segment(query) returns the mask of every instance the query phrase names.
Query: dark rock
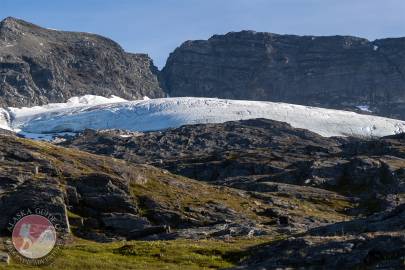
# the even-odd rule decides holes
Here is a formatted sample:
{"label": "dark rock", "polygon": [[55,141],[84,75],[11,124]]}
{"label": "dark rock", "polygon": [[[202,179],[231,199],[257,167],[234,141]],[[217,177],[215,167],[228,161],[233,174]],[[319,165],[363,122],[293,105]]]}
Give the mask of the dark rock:
{"label": "dark rock", "polygon": [[282,35],[249,31],[227,33],[226,35],[214,35],[209,40],[186,41],[171,54],[162,72],[170,96],[189,96],[278,101],[323,107],[360,111],[356,106],[367,105],[374,114],[405,119],[405,64],[405,38],[391,38],[372,41],[350,36],[331,36],[325,37]]}
{"label": "dark rock", "polygon": [[56,218],[55,223],[57,223],[61,231],[65,232],[69,232],[69,227],[68,223],[66,206],[64,202],[64,195],[62,190],[58,187],[58,183],[55,179],[51,179],[39,182],[35,179],[29,179],[15,187],[10,186],[7,190],[7,192],[2,193],[0,199],[0,211],[2,214],[0,217],[0,227],[1,228],[0,235],[8,234],[7,229],[9,223],[18,212],[30,209],[34,214],[37,209],[42,209]]}
{"label": "dark rock", "polygon": [[7,266],[10,262],[10,256],[6,253],[0,252],[0,263],[5,264],[7,264]]}
{"label": "dark rock", "polygon": [[364,233],[377,232],[387,232],[396,231],[405,232],[405,204],[401,204],[395,208],[390,211],[386,211],[374,214],[366,218],[358,219],[351,221],[338,223],[313,229],[308,232],[312,235],[330,236],[342,234],[351,234],[351,235]]}
{"label": "dark rock", "polygon": [[321,186],[338,187],[341,183],[341,182],[344,177],[345,166],[350,162],[343,159],[328,159],[326,160],[318,160],[313,163],[309,169],[310,172],[306,180],[308,184],[315,186]]}
{"label": "dark rock", "polygon": [[129,234],[129,232],[141,230],[151,226],[150,222],[145,218],[139,217],[132,214],[126,213],[109,213],[107,214],[103,214],[101,217],[104,226],[113,230],[127,234]]}
{"label": "dark rock", "polygon": [[71,186],[69,186],[66,188],[67,198],[68,204],[74,207],[78,207],[80,199],[80,197],[78,193],[77,192],[76,188]]}
{"label": "dark rock", "polygon": [[[140,239],[149,240],[153,239],[151,237],[152,235],[169,234],[171,231],[170,226],[162,225],[164,226],[152,226],[146,227],[142,229],[136,229],[129,232],[128,231],[128,235],[127,239],[130,240],[135,240]],[[162,237],[163,236],[158,237],[161,239]],[[158,239],[159,238],[155,239],[158,240]]]}
{"label": "dark rock", "polygon": [[164,93],[158,80],[158,70],[147,55],[126,53],[118,44],[107,38],[92,34],[86,33],[58,31],[42,28],[24,21],[9,17],[0,22],[0,106],[28,106],[44,104],[51,102],[63,102],[73,96],[89,94],[104,96],[114,95],[129,99],[138,99],[144,96],[155,97],[163,97]]}
{"label": "dark rock", "polygon": [[83,219],[83,224],[85,228],[86,226],[86,229],[96,229],[100,228],[100,221],[99,223],[98,219],[94,218],[87,218]]}
{"label": "dark rock", "polygon": [[81,217],[69,217],[68,220],[70,225],[72,226],[79,227],[84,226],[84,219]]}
{"label": "dark rock", "polygon": [[404,221],[405,205],[401,205],[392,211],[374,215],[368,218],[335,224],[311,230],[307,235],[280,241],[252,249],[250,258],[245,261],[244,265],[235,269],[289,269],[293,268],[324,269],[403,269],[405,256],[405,229]]}
{"label": "dark rock", "polygon": [[251,237],[265,235],[270,233],[266,229],[257,227],[253,224],[248,222],[243,222],[239,223],[223,223],[215,224],[211,226],[206,226],[191,228],[177,230],[169,235],[160,236],[164,239],[174,239],[178,238],[195,239],[213,238],[220,239],[228,239],[234,237]]}
{"label": "dark rock", "polygon": [[289,217],[287,216],[279,216],[278,218],[278,222],[281,226],[285,226],[289,225],[290,221],[289,223]]}
{"label": "dark rock", "polygon": [[295,239],[281,241],[264,248],[260,248],[253,251],[254,255],[244,263],[244,265],[235,269],[258,269],[262,270],[271,269],[403,269],[404,265],[403,262],[405,251],[405,239],[404,235],[392,234],[384,234],[380,235],[366,235],[362,237],[348,236],[324,238],[318,237],[302,237]]}
{"label": "dark rock", "polygon": [[75,186],[69,190],[77,190],[76,196],[73,191],[70,192],[73,202],[76,198],[80,197],[79,203],[81,208],[89,208],[97,212],[108,212],[127,211],[131,213],[137,213],[137,207],[131,199],[127,185],[124,181],[106,174],[94,173],[80,178],[72,183]]}

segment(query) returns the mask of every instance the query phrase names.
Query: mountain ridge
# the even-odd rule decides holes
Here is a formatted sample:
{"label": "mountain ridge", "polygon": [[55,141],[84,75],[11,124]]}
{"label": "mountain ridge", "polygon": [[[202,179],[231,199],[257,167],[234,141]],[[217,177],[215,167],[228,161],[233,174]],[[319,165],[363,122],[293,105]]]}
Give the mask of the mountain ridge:
{"label": "mountain ridge", "polygon": [[7,17],[0,24],[0,106],[24,106],[41,105],[52,102],[63,102],[71,97],[88,94],[106,96],[115,95],[128,99],[140,99],[144,96],[155,98],[170,96],[188,96],[273,101],[353,111],[400,119],[405,119],[405,64],[405,37],[370,40],[361,37],[339,35],[323,36],[280,34],[247,30],[212,36],[206,40],[187,40],[171,53],[163,69],[159,70],[147,55],[125,52],[118,43],[108,38],[95,34],[47,29],[19,19]]}
{"label": "mountain ridge", "polygon": [[360,111],[359,106],[368,106],[373,114],[395,118],[404,119],[405,97],[405,66],[402,61],[405,57],[405,38],[389,38],[370,41],[366,39],[352,36],[312,36],[282,35],[264,32],[242,31],[213,36],[207,40],[186,41],[171,53],[162,73],[168,93],[172,96],[188,96],[275,101],[330,108]]}
{"label": "mountain ridge", "polygon": [[165,96],[158,79],[158,70],[153,64],[152,60],[145,54],[126,53],[119,44],[106,37],[90,33],[50,30],[9,16],[0,23],[0,105],[6,106],[25,106],[40,105],[52,102],[63,102],[73,96],[88,94],[96,94],[104,96],[116,95],[129,99],[138,99],[144,96],[161,97]]}

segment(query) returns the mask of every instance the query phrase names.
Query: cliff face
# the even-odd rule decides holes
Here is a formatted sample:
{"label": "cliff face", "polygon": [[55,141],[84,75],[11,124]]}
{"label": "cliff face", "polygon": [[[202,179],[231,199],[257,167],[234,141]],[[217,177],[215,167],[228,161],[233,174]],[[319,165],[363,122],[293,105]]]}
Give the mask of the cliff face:
{"label": "cliff face", "polygon": [[321,37],[281,35],[248,31],[243,31],[224,35],[216,35],[206,41],[201,40],[185,42],[171,54],[163,73],[168,91],[171,96],[196,96],[277,101],[341,109],[358,110],[357,106],[362,106],[363,110],[368,109],[379,115],[405,119],[405,38],[375,40],[371,42],[365,39],[346,36]]}
{"label": "cliff face", "polygon": [[345,36],[319,37],[282,35],[245,31],[214,36],[206,41],[187,41],[171,54],[163,71],[159,72],[147,55],[126,53],[118,44],[104,37],[87,33],[57,31],[43,28],[14,18],[7,18],[0,23],[0,106],[31,106],[54,102],[63,102],[73,96],[88,94],[106,96],[115,95],[128,99],[137,99],[146,96],[153,98],[165,96],[163,85],[170,96],[195,96],[278,101],[315,106],[358,111],[396,118],[405,119],[405,38],[384,39],[371,42],[365,39]]}
{"label": "cliff face", "polygon": [[14,18],[7,18],[0,23],[0,106],[28,106],[42,104],[50,102],[62,102],[73,96],[88,94],[94,94],[104,96],[116,95],[128,99],[140,98],[144,96],[155,97],[163,97],[164,93],[159,84],[157,77],[158,70],[147,55],[126,53],[118,44],[106,38],[94,34],[73,32],[65,32],[46,29],[37,26]]}

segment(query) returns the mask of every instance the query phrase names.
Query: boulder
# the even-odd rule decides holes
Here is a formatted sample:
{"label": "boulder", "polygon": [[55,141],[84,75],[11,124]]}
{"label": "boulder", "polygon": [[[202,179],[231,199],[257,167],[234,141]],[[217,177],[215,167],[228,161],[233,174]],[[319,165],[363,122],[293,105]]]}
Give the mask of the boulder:
{"label": "boulder", "polygon": [[141,230],[151,226],[150,222],[145,218],[141,217],[128,213],[109,213],[101,215],[101,220],[104,226],[115,231],[120,232],[131,235],[131,232]]}
{"label": "boulder", "polygon": [[7,266],[10,262],[10,257],[7,253],[1,252],[0,253],[0,264],[7,264]]}

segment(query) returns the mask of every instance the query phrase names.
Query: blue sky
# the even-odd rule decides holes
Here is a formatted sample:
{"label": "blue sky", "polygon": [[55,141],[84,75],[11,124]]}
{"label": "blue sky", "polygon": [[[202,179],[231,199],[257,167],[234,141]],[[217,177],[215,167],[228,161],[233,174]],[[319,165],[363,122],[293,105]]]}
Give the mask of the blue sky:
{"label": "blue sky", "polygon": [[195,39],[207,39],[212,35],[248,29],[252,30],[278,33],[318,35],[354,35],[373,39],[385,37],[405,36],[405,0],[399,0],[214,0],[111,0],[107,1],[99,0],[0,0],[0,18],[12,16],[27,20],[45,27],[67,30],[97,33],[111,38],[121,44],[126,51],[148,53],[159,67],[163,66],[170,52],[186,40]]}

